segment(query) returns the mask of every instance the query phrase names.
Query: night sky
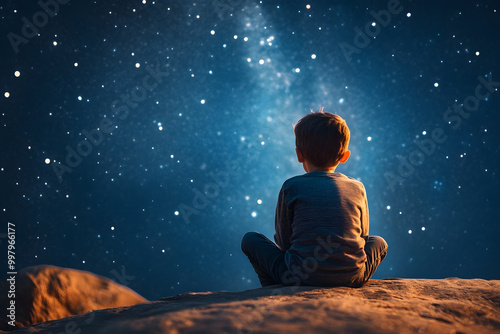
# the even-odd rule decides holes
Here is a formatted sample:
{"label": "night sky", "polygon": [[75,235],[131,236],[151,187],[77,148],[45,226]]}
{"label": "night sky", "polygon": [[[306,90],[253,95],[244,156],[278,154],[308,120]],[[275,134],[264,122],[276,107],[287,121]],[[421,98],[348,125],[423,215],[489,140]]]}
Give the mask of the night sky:
{"label": "night sky", "polygon": [[256,274],[240,248],[241,238],[246,231],[258,231],[273,239],[275,208],[280,187],[287,178],[305,173],[295,156],[293,125],[302,115],[322,107],[345,118],[351,131],[351,158],[336,170],[365,183],[370,211],[370,234],[383,236],[389,244],[389,253],[373,277],[442,278],[448,277],[500,279],[499,159],[500,147],[500,3],[496,1],[287,1],[220,0],[195,2],[152,0],[104,1],[3,1],[0,10],[1,25],[0,150],[1,219],[4,229],[0,235],[1,254],[6,254],[7,221],[16,224],[16,270],[41,263],[86,270],[117,280],[151,300],[190,291],[242,290],[260,287]]}

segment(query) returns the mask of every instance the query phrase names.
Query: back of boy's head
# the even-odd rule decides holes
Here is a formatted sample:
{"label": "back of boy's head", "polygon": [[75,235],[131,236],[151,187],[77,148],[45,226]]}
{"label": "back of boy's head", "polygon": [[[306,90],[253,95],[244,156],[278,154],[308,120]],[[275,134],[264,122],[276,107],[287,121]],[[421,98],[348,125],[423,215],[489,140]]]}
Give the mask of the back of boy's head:
{"label": "back of boy's head", "polygon": [[317,112],[313,112],[301,118],[294,127],[294,131],[296,138],[296,146],[306,160],[316,167],[321,168],[334,166],[338,164],[343,154],[347,151],[350,138],[350,132],[344,119],[337,115],[327,112],[323,112],[323,107]]}

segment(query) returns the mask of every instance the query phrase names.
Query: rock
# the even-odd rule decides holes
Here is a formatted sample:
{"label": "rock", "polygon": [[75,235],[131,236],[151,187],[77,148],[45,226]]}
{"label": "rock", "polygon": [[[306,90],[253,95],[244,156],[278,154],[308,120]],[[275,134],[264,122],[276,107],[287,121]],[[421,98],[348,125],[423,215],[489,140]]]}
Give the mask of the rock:
{"label": "rock", "polygon": [[[15,281],[15,304],[16,328],[8,324],[9,319],[3,313],[0,322],[0,329],[4,331],[51,320],[59,319],[86,313],[95,310],[127,306],[148,301],[130,289],[107,278],[84,271],[47,265],[39,265],[25,268],[17,273]],[[2,308],[10,302],[7,297],[9,287],[4,280],[0,287],[0,297]]]}
{"label": "rock", "polygon": [[99,334],[118,333],[122,334],[143,333],[299,333],[472,333],[500,333],[500,281],[492,280],[447,278],[449,279],[395,279],[371,280],[360,289],[340,287],[331,288],[274,286],[238,292],[212,292],[188,293],[127,307],[94,311],[86,314],[48,322],[20,329],[16,333],[58,333]]}

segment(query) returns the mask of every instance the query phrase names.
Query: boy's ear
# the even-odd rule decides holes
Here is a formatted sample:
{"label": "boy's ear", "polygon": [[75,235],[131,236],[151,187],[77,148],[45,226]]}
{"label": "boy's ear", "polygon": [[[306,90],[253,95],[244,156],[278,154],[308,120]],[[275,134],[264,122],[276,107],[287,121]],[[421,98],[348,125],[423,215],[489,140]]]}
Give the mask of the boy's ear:
{"label": "boy's ear", "polygon": [[298,148],[294,149],[296,150],[296,153],[298,160],[299,163],[303,163],[304,161],[303,155],[302,154]]}
{"label": "boy's ear", "polygon": [[348,149],[343,155],[339,161],[341,163],[345,163],[348,159],[350,157],[350,153],[351,153]]}

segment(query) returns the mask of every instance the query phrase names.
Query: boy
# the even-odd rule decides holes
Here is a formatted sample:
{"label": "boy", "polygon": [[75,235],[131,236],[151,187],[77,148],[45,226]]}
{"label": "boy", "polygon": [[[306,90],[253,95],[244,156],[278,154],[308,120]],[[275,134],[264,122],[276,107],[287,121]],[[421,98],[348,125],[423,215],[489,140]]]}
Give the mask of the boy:
{"label": "boy", "polygon": [[280,190],[276,210],[274,243],[262,234],[255,232],[247,232],[242,239],[241,246],[243,253],[248,257],[258,276],[262,286],[279,284],[288,285],[339,286],[360,287],[369,280],[386,255],[388,246],[383,238],[375,236],[368,236],[369,230],[368,208],[365,189],[362,183],[335,171],[338,164],[346,162],[351,154],[348,148],[350,133],[345,121],[337,115],[322,110],[313,112],[301,118],[294,127],[296,139],[296,154],[306,173],[286,180]]}

